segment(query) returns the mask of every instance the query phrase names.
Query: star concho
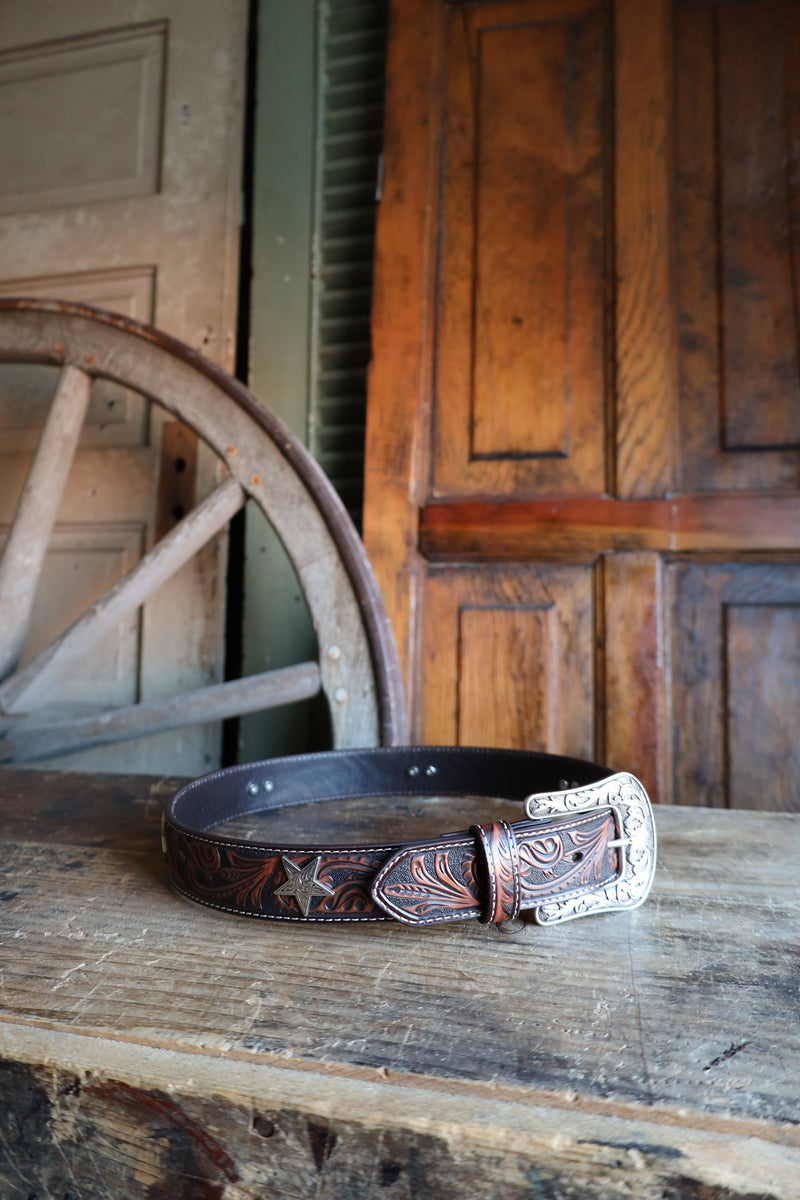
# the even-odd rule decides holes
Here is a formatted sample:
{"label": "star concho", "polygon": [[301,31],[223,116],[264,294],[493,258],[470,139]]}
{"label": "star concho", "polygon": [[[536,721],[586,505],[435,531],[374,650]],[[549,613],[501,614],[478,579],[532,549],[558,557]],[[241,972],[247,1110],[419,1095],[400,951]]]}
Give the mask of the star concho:
{"label": "star concho", "polygon": [[304,917],[308,917],[313,897],[326,897],[334,894],[335,889],[316,878],[321,864],[321,857],[312,858],[302,869],[282,854],[282,862],[288,878],[274,893],[278,896],[290,896],[295,898]]}

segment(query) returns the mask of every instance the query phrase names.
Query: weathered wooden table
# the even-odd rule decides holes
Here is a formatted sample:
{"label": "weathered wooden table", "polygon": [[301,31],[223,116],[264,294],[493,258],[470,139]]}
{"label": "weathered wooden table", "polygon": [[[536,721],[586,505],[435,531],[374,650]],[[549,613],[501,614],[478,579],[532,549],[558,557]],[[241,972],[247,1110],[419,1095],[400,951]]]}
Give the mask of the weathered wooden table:
{"label": "weathered wooden table", "polygon": [[[289,927],[229,918],[190,904],[167,890],[158,833],[161,802],[174,785],[170,781],[7,771],[0,774],[3,844],[0,889],[0,1191],[1,1199],[226,1200],[261,1197],[526,1198],[708,1200],[800,1198],[800,816],[659,809],[660,863],[651,900],[635,913],[597,917],[548,929],[517,922],[512,929],[468,923],[417,931],[393,924],[347,928]],[[427,831],[462,827],[480,813],[435,800],[422,819],[406,801],[384,808],[379,828]],[[345,841],[360,813],[330,805],[271,817],[272,827],[335,820]]]}

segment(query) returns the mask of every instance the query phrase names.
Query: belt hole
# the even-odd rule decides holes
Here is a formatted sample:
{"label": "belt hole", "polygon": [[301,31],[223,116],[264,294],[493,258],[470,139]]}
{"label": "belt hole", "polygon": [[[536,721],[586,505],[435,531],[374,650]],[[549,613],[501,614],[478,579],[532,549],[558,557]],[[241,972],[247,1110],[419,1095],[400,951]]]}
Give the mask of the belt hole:
{"label": "belt hole", "polygon": [[573,862],[578,862],[582,860],[584,856],[582,851],[575,851],[569,856]]}

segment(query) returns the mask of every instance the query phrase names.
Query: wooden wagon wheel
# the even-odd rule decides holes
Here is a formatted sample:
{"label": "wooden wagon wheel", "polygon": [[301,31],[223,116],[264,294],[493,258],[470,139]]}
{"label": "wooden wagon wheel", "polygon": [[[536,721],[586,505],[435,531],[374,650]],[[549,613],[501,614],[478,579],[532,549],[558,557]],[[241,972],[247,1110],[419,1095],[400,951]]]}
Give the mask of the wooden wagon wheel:
{"label": "wooden wagon wheel", "polygon": [[[402,688],[393,640],[379,591],[358,535],[330,483],[294,435],[241,384],[180,342],[133,320],[81,305],[27,300],[0,300],[0,361],[60,365],[59,380],[0,561],[0,760],[26,761],[272,707],[322,693],[327,699],[335,747],[400,744],[406,739]],[[294,567],[309,608],[319,647],[319,660],[203,688],[175,697],[55,721],[36,718],[56,685],[99,639],[113,629],[221,530],[250,497],[272,523]],[[144,555],[137,565],[26,665],[17,667],[29,625],[36,587],[95,378],[111,380],[155,401],[191,428],[219,456],[226,469],[219,485]]]}

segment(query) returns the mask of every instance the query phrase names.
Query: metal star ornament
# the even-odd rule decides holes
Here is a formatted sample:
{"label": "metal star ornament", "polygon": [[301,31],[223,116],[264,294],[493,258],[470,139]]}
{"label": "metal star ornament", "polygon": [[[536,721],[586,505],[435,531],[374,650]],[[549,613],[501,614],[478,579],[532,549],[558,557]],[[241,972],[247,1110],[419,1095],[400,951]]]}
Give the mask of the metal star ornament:
{"label": "metal star ornament", "polygon": [[274,893],[279,896],[290,896],[295,898],[304,917],[308,917],[313,897],[326,897],[334,894],[335,889],[319,880],[317,874],[321,864],[321,857],[312,858],[302,869],[285,856],[280,856],[288,879]]}

